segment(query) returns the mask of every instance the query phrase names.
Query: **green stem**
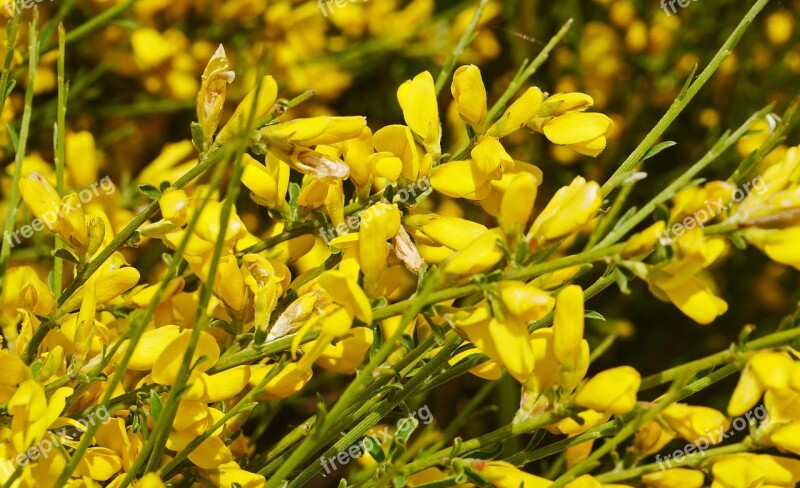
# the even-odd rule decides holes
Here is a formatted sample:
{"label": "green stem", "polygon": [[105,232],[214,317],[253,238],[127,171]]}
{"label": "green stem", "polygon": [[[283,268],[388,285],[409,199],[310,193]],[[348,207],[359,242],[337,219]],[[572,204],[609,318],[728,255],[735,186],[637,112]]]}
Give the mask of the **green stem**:
{"label": "green stem", "polygon": [[708,152],[685,172],[633,215],[617,226],[601,240],[598,246],[608,246],[615,243],[646,218],[653,213],[658,205],[666,201],[690,182],[693,178],[714,161],[724,152],[734,144],[749,130],[750,124],[771,111],[772,104],[750,116],[734,133],[727,132],[721,136]]}
{"label": "green stem", "polygon": [[633,167],[640,162],[647,152],[652,147],[710,78],[723,62],[732,52],[750,25],[770,0],[757,0],[743,18],[706,67],[688,87],[671,105],[665,114],[635,149],[617,169],[602,187],[604,197],[625,180]]}
{"label": "green stem", "polygon": [[[31,54],[28,65],[28,81],[25,94],[25,101],[21,126],[14,166],[14,171],[8,200],[8,204],[0,254],[0,296],[2,296],[11,248],[12,234],[16,220],[16,214],[20,199],[19,183],[21,178],[23,161],[25,157],[30,127],[34,94],[33,88],[37,70],[39,57],[37,47],[37,39],[38,33],[36,24],[39,20],[37,11],[29,28],[29,47]],[[7,85],[8,75],[7,70],[9,53],[13,54],[13,44],[7,47],[6,63],[0,81],[0,86],[3,105],[5,104],[5,93]],[[12,21],[8,29],[8,33],[13,33],[13,39],[16,40],[16,33],[19,21]]]}
{"label": "green stem", "polygon": [[[65,30],[63,24],[59,23],[58,28],[58,50],[57,73],[58,90],[57,101],[57,117],[55,137],[55,154],[56,188],[59,198],[64,196],[65,139],[66,135],[66,117],[68,89],[65,79]],[[53,292],[56,299],[60,297],[62,292],[64,263],[62,258],[54,257],[54,275]],[[56,235],[54,247],[56,251],[63,248],[63,242],[60,236]]]}
{"label": "green stem", "polygon": [[[681,467],[695,467],[706,463],[711,459],[716,457],[752,451],[754,447],[751,442],[747,441],[711,449],[698,453],[688,454],[680,461],[672,460],[668,461],[670,469]],[[621,471],[613,471],[601,474],[594,477],[597,481],[604,483],[614,483],[630,479],[638,478],[646,474],[664,470],[665,466],[663,462],[657,462]]]}
{"label": "green stem", "polygon": [[460,39],[456,47],[453,51],[447,58],[441,71],[436,81],[435,86],[436,94],[438,95],[449,79],[455,69],[455,65],[461,55],[472,40],[472,37],[482,14],[488,4],[488,0],[480,0],[469,24]]}

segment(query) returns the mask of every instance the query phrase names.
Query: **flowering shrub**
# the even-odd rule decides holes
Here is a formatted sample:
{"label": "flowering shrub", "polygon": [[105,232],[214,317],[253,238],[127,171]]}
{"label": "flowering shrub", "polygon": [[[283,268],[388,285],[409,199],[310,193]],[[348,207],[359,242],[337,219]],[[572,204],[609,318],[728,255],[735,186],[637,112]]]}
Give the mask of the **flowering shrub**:
{"label": "flowering shrub", "polygon": [[[735,294],[725,295],[720,268],[757,260],[775,312],[790,302],[779,280],[800,264],[800,146],[794,146],[799,100],[786,93],[723,130],[719,104],[695,112],[710,137],[687,140],[694,163],[675,158],[667,175],[652,164],[669,159],[675,142],[661,139],[711,84],[732,81],[738,46],[769,0],[756,0],[730,28],[715,54],[698,69],[698,53],[676,49],[682,22],[653,5],[651,26],[639,17],[632,1],[596,2],[610,24],[565,22],[545,44],[518,32],[515,40],[537,46],[535,56],[500,77],[488,65],[506,62],[502,27],[532,7],[484,0],[442,8],[427,0],[318,3],[283,0],[64,2],[9,10],[0,87],[4,232],[0,257],[0,487],[9,488],[216,486],[230,488],[317,486],[674,487],[792,487],[800,484],[800,315],[753,325],[739,319]],[[637,303],[675,318],[668,328],[682,351],[654,368],[642,355],[619,349],[618,339],[632,340]],[[784,74],[800,72],[800,50],[791,44],[795,19],[785,8],[766,13],[767,39],[752,55],[757,68],[782,55]],[[653,67],[647,75],[671,86],[665,93],[624,93],[614,79],[633,69],[625,53],[676,59],[684,84]],[[397,56],[409,74],[388,88],[363,84],[376,61]],[[736,323],[706,352],[676,330],[711,330],[732,314]],[[552,82],[535,76],[548,60],[561,70],[573,60],[589,74],[582,84],[572,72]],[[644,120],[626,103],[660,113],[651,130],[637,135],[635,122]],[[352,107],[380,105],[375,119]]]}

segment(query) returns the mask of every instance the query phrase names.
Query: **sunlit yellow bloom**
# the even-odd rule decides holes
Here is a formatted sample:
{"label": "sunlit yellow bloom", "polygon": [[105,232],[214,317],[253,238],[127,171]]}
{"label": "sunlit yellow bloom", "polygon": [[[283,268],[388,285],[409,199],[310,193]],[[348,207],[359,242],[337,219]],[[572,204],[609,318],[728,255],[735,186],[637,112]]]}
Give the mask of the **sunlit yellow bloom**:
{"label": "sunlit yellow bloom", "polygon": [[665,222],[659,221],[640,232],[630,237],[623,248],[622,253],[625,256],[636,256],[654,249],[659,241],[659,237],[665,229]]}
{"label": "sunlit yellow bloom", "polygon": [[482,136],[471,152],[472,159],[472,163],[478,173],[489,179],[493,180],[501,178],[503,173],[512,169],[514,165],[514,161],[504,148],[497,138],[489,136]]}
{"label": "sunlit yellow bloom", "polygon": [[694,406],[678,403],[668,406],[660,415],[667,425],[688,442],[696,444],[703,439],[712,444],[716,444],[723,439],[719,431],[726,432],[731,424],[724,414],[714,409],[702,406]]}
{"label": "sunlit yellow bloom", "polygon": [[60,198],[54,188],[48,183],[46,179],[36,172],[32,173],[19,181],[19,186],[21,197],[36,218],[38,218],[51,232],[58,233],[61,225],[60,212]]}
{"label": "sunlit yellow bloom", "polygon": [[[263,77],[259,85],[253,88],[244,98],[237,107],[234,113],[226,124],[217,136],[216,142],[222,144],[238,136],[241,131],[245,128],[251,116],[254,124],[267,115],[275,103],[277,96],[277,84],[272,76],[267,75]],[[258,99],[256,100],[256,92],[258,92]]]}
{"label": "sunlit yellow bloom", "polygon": [[236,74],[231,70],[224,48],[221,44],[209,61],[203,73],[201,86],[196,98],[196,110],[199,124],[202,130],[204,138],[204,150],[210,148],[211,140],[218,126],[226,97],[227,85],[233,82]]}
{"label": "sunlit yellow bloom", "polygon": [[520,282],[504,281],[499,284],[500,298],[507,311],[522,321],[527,322],[538,320],[546,316],[553,308],[556,302],[554,298],[549,294],[531,285]]}
{"label": "sunlit yellow bloom", "polygon": [[164,193],[159,201],[159,205],[164,219],[168,220],[178,227],[182,227],[189,219],[191,215],[190,210],[189,198],[184,191],[180,190],[170,189]]}
{"label": "sunlit yellow bloom", "polygon": [[398,233],[402,214],[395,204],[378,203],[367,209],[361,216],[361,222],[358,234],[358,257],[360,266],[364,274],[365,291],[368,295],[372,295],[387,265],[387,259],[390,250],[386,241],[392,238]]}
{"label": "sunlit yellow bloom", "polygon": [[[315,364],[327,370],[343,374],[350,374],[354,373],[358,365],[363,361],[366,354],[373,341],[373,334],[371,330],[365,327],[357,327],[350,330],[347,335],[334,344],[329,345],[323,349],[321,356],[317,359]],[[309,344],[306,346],[313,348],[313,345]]]}
{"label": "sunlit yellow bloom", "polygon": [[553,321],[554,341],[554,348],[556,357],[565,369],[572,369],[576,366],[581,352],[581,343],[583,339],[584,319],[584,298],[582,289],[576,285],[571,285],[564,288],[556,297],[555,313]]}
{"label": "sunlit yellow bloom", "polygon": [[359,286],[354,278],[339,270],[332,270],[324,273],[319,277],[319,283],[333,299],[336,303],[344,307],[350,311],[351,315],[368,324],[372,322],[372,310],[369,300]]}
{"label": "sunlit yellow bloom", "polygon": [[532,87],[527,89],[523,95],[516,100],[509,106],[501,117],[487,130],[487,135],[499,138],[504,137],[524,127],[532,118],[538,114],[542,107],[543,97],[542,91],[536,87]]}
{"label": "sunlit yellow bloom", "polygon": [[470,275],[483,272],[491,268],[501,260],[504,256],[502,251],[498,246],[498,242],[504,244],[505,240],[504,234],[498,229],[492,229],[472,241],[463,249],[452,256],[444,266],[444,271],[449,274],[456,275]]}
{"label": "sunlit yellow bloom", "polygon": [[705,477],[702,471],[683,468],[675,468],[662,471],[645,474],[642,479],[648,487],[657,488],[701,488],[704,484]]}
{"label": "sunlit yellow bloom", "polygon": [[474,460],[470,467],[485,480],[489,482],[497,488],[548,488],[552,483],[552,481],[532,475],[520,470],[508,462],[500,461]]}
{"label": "sunlit yellow bloom", "polygon": [[[182,363],[184,354],[188,346],[192,333],[187,329],[170,342],[167,346],[159,355],[152,368],[152,377],[154,381],[166,385],[171,385],[174,381]],[[219,358],[220,354],[219,346],[213,336],[201,330],[193,357],[192,358],[193,372],[204,372],[213,366]]]}
{"label": "sunlit yellow bloom", "polygon": [[480,70],[474,65],[460,66],[454,73],[451,88],[452,95],[457,105],[457,109],[462,118],[467,122],[474,126],[478,132],[481,132],[487,113],[487,98],[486,91],[481,76]]}
{"label": "sunlit yellow bloom", "polygon": [[491,190],[490,179],[475,166],[471,160],[465,161],[453,161],[437,166],[431,171],[430,182],[434,189],[448,196],[456,198],[464,198],[472,200],[481,200],[487,196]]}
{"label": "sunlit yellow bloom", "polygon": [[[300,391],[303,387],[312,377],[312,371],[309,369],[300,369],[296,363],[288,363],[267,382],[264,388],[264,392],[256,397],[261,400],[268,400],[288,397]],[[276,364],[270,364],[255,368],[253,367],[249,383],[253,387],[257,386],[263,379],[267,375],[271,373]]]}
{"label": "sunlit yellow bloom", "polygon": [[602,202],[602,198],[599,185],[594,182],[588,182],[581,177],[576,177],[569,186],[560,188],[547,205],[540,213],[532,225],[529,234],[538,241],[555,240],[576,232],[594,217]]}
{"label": "sunlit yellow bloom", "polygon": [[409,127],[422,141],[426,151],[435,155],[441,154],[441,128],[439,117],[438,106],[433,78],[429,72],[425,71],[414,78],[405,82],[398,88],[397,97],[404,115],[405,122]]}
{"label": "sunlit yellow bloom", "polygon": [[584,113],[594,102],[590,96],[579,93],[564,93],[554,95],[545,100],[539,113],[530,123],[530,128],[544,133],[547,138],[555,144],[566,145],[577,152],[594,157],[598,155],[605,149],[606,139],[613,129],[613,121],[604,114],[596,113]]}
{"label": "sunlit yellow bloom", "polygon": [[634,444],[637,454],[641,457],[651,455],[660,451],[663,447],[674,439],[674,435],[666,429],[657,421],[648,421],[641,426],[636,432]]}
{"label": "sunlit yellow bloom", "polygon": [[526,227],[531,214],[537,193],[538,182],[532,174],[525,172],[521,172],[514,175],[508,185],[503,194],[500,207],[500,211],[498,215],[498,222],[506,234],[510,236],[515,236],[523,232]]}
{"label": "sunlit yellow bloom", "polygon": [[574,401],[579,405],[599,411],[623,414],[632,410],[636,403],[636,394],[642,379],[638,371],[629,366],[621,366],[600,372],[579,388]]}

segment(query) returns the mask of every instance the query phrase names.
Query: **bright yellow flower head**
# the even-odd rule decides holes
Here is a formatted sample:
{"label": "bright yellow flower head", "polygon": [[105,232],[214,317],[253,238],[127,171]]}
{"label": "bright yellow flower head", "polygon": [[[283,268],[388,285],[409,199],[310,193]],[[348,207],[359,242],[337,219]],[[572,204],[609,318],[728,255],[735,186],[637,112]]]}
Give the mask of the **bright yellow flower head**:
{"label": "bright yellow flower head", "polygon": [[397,93],[397,97],[403,112],[406,123],[409,127],[421,140],[427,152],[437,156],[441,153],[441,130],[436,93],[433,78],[429,72],[425,71],[411,80],[407,81],[400,86]]}
{"label": "bright yellow flower head", "polygon": [[641,380],[641,374],[630,366],[621,366],[600,372],[579,388],[575,398],[577,404],[594,410],[619,414],[627,413],[635,407],[636,401],[636,396]]}
{"label": "bright yellow flower head", "polygon": [[587,182],[583,177],[576,177],[569,186],[560,188],[547,205],[540,213],[532,225],[529,234],[536,242],[560,239],[579,230],[594,217],[602,202],[602,198],[599,185],[594,182]]}
{"label": "bright yellow flower head", "polygon": [[460,66],[454,73],[451,88],[452,95],[457,105],[457,109],[463,120],[475,127],[477,132],[482,132],[483,125],[487,114],[487,98],[486,91],[481,76],[480,70],[474,65]]}

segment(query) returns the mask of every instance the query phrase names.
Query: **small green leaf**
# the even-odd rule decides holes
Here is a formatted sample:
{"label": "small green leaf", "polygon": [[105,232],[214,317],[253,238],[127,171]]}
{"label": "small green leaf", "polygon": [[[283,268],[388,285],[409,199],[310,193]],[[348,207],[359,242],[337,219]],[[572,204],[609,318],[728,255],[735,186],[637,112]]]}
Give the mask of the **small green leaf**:
{"label": "small green leaf", "polygon": [[692,83],[699,65],[695,63],[686,80],[677,98],[682,99],[685,95]]}
{"label": "small green leaf", "polygon": [[190,125],[192,137],[192,143],[194,147],[198,153],[203,153],[204,149],[204,134],[202,126],[197,122],[192,121]]}
{"label": "small green leaf", "polygon": [[595,319],[603,321],[607,320],[599,313],[595,311],[590,310],[586,310],[584,316],[586,318],[591,319]]}
{"label": "small green leaf", "polygon": [[8,82],[7,90],[6,88],[5,98],[8,98],[15,87],[16,85],[16,80],[13,79]]}
{"label": "small green leaf", "polygon": [[138,188],[141,193],[147,196],[152,200],[156,200],[160,199],[161,195],[161,191],[153,185],[145,183],[141,183],[143,184],[138,185]]}
{"label": "small green leaf", "polygon": [[649,159],[653,157],[658,154],[664,150],[677,144],[675,141],[665,141],[650,148],[645,154],[642,159],[642,161]]}
{"label": "small green leaf", "polygon": [[13,127],[10,123],[6,122],[6,127],[8,131],[14,150],[15,154],[18,150],[18,143],[19,137],[17,133]]}
{"label": "small green leaf", "polygon": [[299,198],[301,187],[296,183],[292,182],[289,186],[289,197],[290,195],[289,206],[290,212],[289,216],[290,222],[294,222],[296,218]]}
{"label": "small green leaf", "polygon": [[362,450],[370,454],[377,463],[381,464],[386,461],[386,457],[377,436],[365,436],[357,444]]}
{"label": "small green leaf", "polygon": [[160,399],[157,394],[154,390],[150,390],[150,395],[151,415],[153,422],[157,424],[160,415],[163,409],[163,405]]}
{"label": "small green leaf", "polygon": [[163,193],[164,192],[169,188],[171,187],[171,183],[170,182],[165,180],[166,181],[162,181],[159,186],[159,190]]}
{"label": "small green leaf", "polygon": [[625,274],[619,267],[615,267],[614,271],[617,284],[621,292],[626,295],[630,295],[630,290],[628,286],[628,278]]}
{"label": "small green leaf", "polygon": [[79,259],[65,249],[62,248],[51,252],[53,256],[70,262],[74,264],[79,264]]}

